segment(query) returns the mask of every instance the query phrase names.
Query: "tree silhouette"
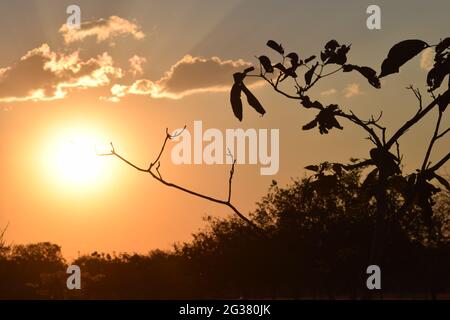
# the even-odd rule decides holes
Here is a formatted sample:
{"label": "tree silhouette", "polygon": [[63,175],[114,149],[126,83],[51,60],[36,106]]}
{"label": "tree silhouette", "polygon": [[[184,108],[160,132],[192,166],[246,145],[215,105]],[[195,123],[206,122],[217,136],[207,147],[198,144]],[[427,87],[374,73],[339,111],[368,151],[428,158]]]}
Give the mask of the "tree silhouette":
{"label": "tree silhouette", "polygon": [[[449,132],[450,128],[440,131],[442,117],[450,100],[450,92],[449,88],[437,92],[441,87],[445,78],[450,72],[450,38],[446,38],[435,45],[430,45],[421,40],[405,40],[393,46],[381,66],[380,74],[370,67],[347,63],[347,55],[351,46],[339,44],[335,39],[327,42],[319,58],[315,55],[301,60],[296,52],[286,54],[282,45],[273,40],[267,41],[267,46],[279,53],[280,61],[274,64],[264,55],[258,57],[260,66],[258,74],[252,74],[255,68],[251,67],[233,75],[234,83],[231,89],[230,100],[234,114],[241,122],[243,118],[242,91],[246,95],[249,105],[263,116],[266,111],[244,83],[245,78],[254,77],[264,80],[278,93],[289,99],[298,100],[304,108],[318,110],[316,117],[302,127],[305,131],[318,127],[320,134],[327,134],[334,128],[343,130],[337,118],[342,118],[359,127],[368,134],[368,139],[375,145],[369,152],[370,158],[357,163],[347,164],[334,164],[344,170],[367,167],[375,167],[366,178],[377,182],[373,195],[377,203],[376,225],[373,238],[371,263],[378,261],[382,251],[383,234],[392,213],[387,206],[386,193],[389,184],[400,179],[403,183],[403,205],[398,211],[398,215],[406,214],[416,204],[422,209],[422,213],[429,222],[430,237],[434,236],[431,221],[433,200],[432,196],[440,190],[428,181],[434,179],[450,190],[448,181],[436,173],[450,158],[450,153],[432,165],[429,160],[436,141],[442,138]],[[317,100],[313,101],[308,95],[308,91],[318,84],[320,80],[340,72],[358,72],[376,89],[381,89],[380,78],[399,72],[401,66],[425,49],[435,47],[434,67],[428,72],[427,83],[432,100],[424,108],[422,93],[412,86],[409,87],[419,102],[419,108],[415,115],[396,130],[390,138],[386,138],[387,128],[380,124],[382,113],[377,117],[372,116],[369,120],[363,120],[350,110],[346,112],[336,104],[325,106]],[[400,169],[401,160],[399,140],[409,129],[418,123],[433,109],[437,109],[438,117],[433,135],[425,154],[422,166],[413,174],[403,175]],[[241,219],[257,230],[257,228],[231,201],[233,175],[235,170],[235,160],[230,170],[230,177],[228,183],[228,195],[226,199],[221,199],[198,192],[165,180],[160,173],[160,159],[168,142],[182,132],[171,135],[166,128],[166,135],[160,151],[155,160],[146,168],[139,167],[118,153],[111,142],[111,151],[101,156],[115,156],[139,171],[150,174],[152,178],[165,185],[212,202],[227,206]],[[293,82],[293,93],[281,88],[281,84],[288,79]],[[303,70],[304,83],[300,83],[298,73]],[[396,154],[390,152],[394,145]]]}
{"label": "tree silhouette", "polygon": [[[265,55],[258,56],[259,70],[251,67],[233,75],[234,81],[230,94],[231,109],[240,122],[243,118],[242,92],[251,108],[263,116],[267,111],[245,84],[246,78],[256,78],[264,81],[277,93],[288,99],[298,101],[303,108],[317,111],[316,116],[303,126],[303,130],[318,129],[320,134],[328,134],[335,130],[344,130],[346,122],[362,129],[373,146],[367,151],[368,159],[351,159],[350,163],[333,163],[323,162],[305,167],[314,174],[288,188],[279,188],[274,181],[269,193],[250,217],[244,216],[231,201],[233,176],[235,172],[235,160],[231,166],[228,184],[228,196],[224,199],[216,198],[165,180],[160,171],[160,160],[168,141],[181,133],[169,134],[168,129],[159,153],[147,168],[139,167],[117,152],[111,143],[111,151],[102,156],[114,156],[139,171],[150,174],[152,178],[167,186],[203,199],[229,207],[236,215],[236,219],[221,220],[209,219],[210,231],[196,234],[193,242],[176,247],[176,255],[158,254],[158,261],[185,270],[186,275],[176,278],[177,294],[161,290],[159,297],[234,297],[288,297],[344,294],[358,296],[362,290],[364,271],[368,264],[384,265],[387,269],[388,288],[391,292],[428,291],[434,295],[439,291],[448,291],[449,283],[444,271],[448,266],[448,211],[449,180],[437,173],[450,158],[450,153],[435,161],[430,160],[437,141],[445,137],[450,128],[441,129],[442,119],[450,100],[450,78],[447,85],[443,82],[450,73],[450,38],[446,38],[433,46],[421,40],[405,40],[393,46],[382,63],[379,75],[372,67],[349,64],[346,57],[352,46],[339,44],[335,39],[327,42],[320,54],[302,58],[295,52],[285,53],[284,46],[270,39],[266,44],[279,55],[279,61],[273,62]],[[325,105],[309,96],[310,90],[323,79],[340,73],[357,72],[376,90],[381,90],[381,78],[400,72],[402,66],[426,48],[435,48],[434,66],[428,73],[426,81],[430,98],[425,99],[419,89],[412,86],[408,87],[419,103],[417,112],[387,136],[387,129],[382,123],[382,114],[365,119],[337,104]],[[401,169],[403,157],[400,151],[400,139],[433,111],[437,112],[437,120],[420,167],[413,173],[404,173]],[[87,265],[131,267],[134,262],[144,265],[150,262],[138,256],[122,256],[111,259],[94,255],[81,261]],[[97,274],[94,268],[92,275],[92,288],[103,284],[102,272],[108,273],[107,269]],[[265,265],[274,272],[267,276],[255,263]],[[155,293],[143,290],[139,295],[154,297]],[[194,284],[197,288],[190,292],[180,289]],[[108,296],[113,289],[96,288]],[[407,281],[420,278],[414,286]],[[448,189],[444,193],[436,184]],[[405,273],[404,264],[411,266]],[[436,197],[440,205],[434,208]]]}
{"label": "tree silhouette", "polygon": [[[5,246],[0,252],[0,298],[137,299],[240,298],[356,298],[365,296],[365,268],[375,220],[376,204],[368,201],[374,187],[365,180],[361,169],[344,170],[332,163],[320,163],[315,174],[301,179],[296,178],[287,186],[280,186],[274,181],[249,218],[264,232],[264,237],[236,215],[221,219],[207,216],[205,228],[193,234],[193,240],[175,245],[171,251],[153,250],[149,254],[105,253],[96,252],[78,257],[72,262],[83,270],[81,290],[68,291],[65,286],[67,265],[61,256],[60,247],[49,243],[41,243],[23,246]],[[387,237],[383,270],[383,296],[388,297],[429,297],[430,292],[444,298],[450,287],[450,222],[449,218],[450,192],[446,191],[437,195],[433,218],[437,234],[431,243],[428,239],[428,229],[418,207],[411,213],[393,221]],[[388,206],[397,210],[402,206],[401,188],[392,183],[388,190]]]}
{"label": "tree silhouette", "polygon": [[[259,56],[259,73],[251,73],[255,69],[252,67],[234,75],[235,82],[231,91],[230,97],[233,113],[242,122],[243,115],[240,94],[236,93],[240,88],[250,97],[243,80],[250,77],[262,79],[276,92],[289,99],[298,100],[304,108],[318,110],[316,117],[303,126],[303,130],[319,129],[320,134],[327,134],[334,129],[342,130],[343,126],[337,121],[340,117],[365,131],[374,146],[368,153],[370,158],[361,162],[349,164],[333,164],[340,170],[347,170],[352,168],[375,167],[367,176],[367,183],[374,183],[373,196],[376,200],[376,220],[371,249],[370,263],[381,263],[384,237],[392,219],[406,215],[415,205],[421,208],[420,212],[427,223],[430,239],[434,239],[436,231],[432,222],[433,211],[431,206],[434,204],[432,196],[440,190],[429,182],[433,179],[446,188],[450,189],[448,180],[438,175],[437,171],[450,159],[450,153],[434,163],[430,161],[431,154],[437,140],[442,138],[449,132],[450,128],[440,131],[441,120],[450,100],[450,78],[447,88],[442,88],[444,80],[450,73],[450,38],[446,38],[435,45],[430,45],[421,40],[406,40],[393,45],[381,66],[380,75],[372,68],[348,63],[347,56],[351,46],[339,44],[335,39],[327,42],[319,57],[313,55],[303,60],[294,51],[286,54],[282,45],[273,40],[268,40],[267,45],[279,55],[280,59],[275,64],[265,55]],[[398,128],[390,138],[386,137],[387,128],[381,124],[382,113],[377,117],[372,116],[369,120],[363,120],[350,110],[346,111],[337,104],[324,105],[318,101],[313,101],[308,94],[310,89],[318,85],[319,81],[341,72],[359,72],[376,90],[381,88],[380,78],[399,72],[401,66],[427,48],[435,48],[434,66],[427,75],[427,83],[431,100],[425,107],[421,92],[412,86],[409,87],[419,102],[419,108],[415,115]],[[433,134],[424,156],[423,165],[411,174],[402,174],[400,167],[402,157],[400,150],[399,140],[407,131],[417,124],[432,110],[436,110],[438,116]],[[396,211],[388,206],[387,191],[391,183],[401,186],[403,203]],[[249,104],[262,114],[266,113],[256,98],[250,93],[252,98]],[[321,179],[326,179],[327,183],[333,183],[332,176],[323,175]],[[291,80],[292,90],[286,89],[285,81]],[[318,172],[319,166],[311,166],[305,168]],[[302,72],[304,80],[299,80]],[[395,146],[395,154],[390,150]]]}

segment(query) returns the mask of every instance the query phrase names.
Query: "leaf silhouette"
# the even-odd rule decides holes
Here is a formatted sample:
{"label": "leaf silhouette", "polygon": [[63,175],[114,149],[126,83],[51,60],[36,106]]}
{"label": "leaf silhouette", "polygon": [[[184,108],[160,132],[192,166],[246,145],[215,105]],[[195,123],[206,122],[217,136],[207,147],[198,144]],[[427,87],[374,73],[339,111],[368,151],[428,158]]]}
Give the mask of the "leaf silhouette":
{"label": "leaf silhouette", "polygon": [[321,110],[316,117],[316,118],[302,127],[303,130],[309,130],[315,128],[318,124],[320,134],[327,134],[332,128],[336,128],[342,130],[343,128],[339,123],[335,117],[339,113],[339,109],[337,105],[330,105]]}
{"label": "leaf silhouette", "polygon": [[336,128],[342,130],[343,128],[339,123],[335,117],[335,113],[338,109],[338,105],[329,105],[324,109],[320,111],[316,118],[318,122],[319,126],[319,130],[320,134],[328,134],[329,130],[333,128]]}
{"label": "leaf silhouette", "polygon": [[315,59],[317,57],[314,55],[310,57],[306,59],[305,59],[304,63],[306,64]]}
{"label": "leaf silhouette", "polygon": [[399,72],[399,68],[408,61],[414,57],[418,54],[423,50],[430,46],[425,42],[421,40],[411,39],[396,43],[390,50],[387,57],[383,62],[381,68],[381,72],[379,78],[395,73]]}
{"label": "leaf silhouette", "polygon": [[256,69],[252,66],[247,68],[242,72],[245,74],[246,74],[255,70]]}
{"label": "leaf silhouette", "polygon": [[326,45],[325,44],[325,49],[330,50],[332,51],[337,49],[338,46],[339,48],[339,44],[336,40],[332,39],[333,40],[328,41]]}
{"label": "leaf silhouette", "polygon": [[427,83],[429,87],[429,91],[431,91],[435,90],[440,87],[443,81],[447,75],[450,71],[450,60],[449,58],[449,62],[446,63],[448,71],[441,65],[433,67],[429,72],[427,76]]}
{"label": "leaf silhouette", "polygon": [[284,81],[287,77],[297,78],[297,75],[295,71],[297,68],[297,66],[293,66],[285,70],[285,74],[284,75],[280,80],[280,82]]}
{"label": "leaf silhouette", "polygon": [[379,171],[384,173],[386,176],[390,176],[401,173],[398,163],[398,160],[396,156],[392,154],[388,151],[383,148],[374,148],[370,150],[370,155],[372,160],[379,170]]}
{"label": "leaf silhouette", "polygon": [[313,120],[302,127],[303,130],[308,130],[312,129],[316,127],[318,123],[317,119],[315,119]]}
{"label": "leaf silhouette", "polygon": [[447,37],[439,43],[436,47],[436,52],[440,53],[444,51],[446,49],[450,48],[450,37]]}
{"label": "leaf silhouette", "polygon": [[328,41],[326,45],[325,44],[325,49],[328,50],[333,51],[337,49],[340,45],[339,44],[336,40],[332,39],[333,40]]}
{"label": "leaf silhouette", "polygon": [[274,70],[270,60],[270,59],[266,56],[263,55],[258,58],[265,71],[268,73],[273,73]]}
{"label": "leaf silhouette", "polygon": [[429,72],[427,76],[427,83],[429,87],[429,91],[433,91],[440,87],[445,77],[450,74],[450,38],[445,38],[436,46],[435,50],[434,63],[433,68]]}
{"label": "leaf silhouette", "polygon": [[269,40],[266,45],[276,51],[280,54],[282,55],[284,54],[284,50],[282,46],[273,40]]}
{"label": "leaf silhouette", "polygon": [[313,75],[318,65],[318,62],[315,62],[317,63],[306,72],[304,78],[305,76],[305,81],[307,85],[310,85]]}
{"label": "leaf silhouette", "polygon": [[358,71],[358,72],[366,78],[370,84],[376,88],[380,88],[381,86],[380,82],[377,76],[376,75],[376,71],[369,67],[364,66],[360,66],[349,64],[347,64],[343,66],[343,72],[350,72],[354,70]]}
{"label": "leaf silhouette", "polygon": [[330,64],[332,63],[342,65],[347,61],[347,54],[350,49],[350,46],[342,45],[342,46],[338,48],[336,52],[330,52],[330,57],[326,62],[325,64]]}
{"label": "leaf silhouette", "polygon": [[303,106],[304,107],[308,109],[311,108],[323,109],[323,105],[318,101],[316,101],[312,102],[309,96],[305,95],[301,97],[301,103]]}
{"label": "leaf silhouette", "polygon": [[299,65],[299,58],[297,53],[293,52],[292,52],[290,53],[286,56],[286,57],[290,59],[292,67],[295,68],[297,68]]}
{"label": "leaf silhouette", "polygon": [[273,66],[273,67],[278,69],[284,73],[288,72],[287,71],[286,67],[282,64],[281,63],[277,63],[277,64]]}
{"label": "leaf silhouette", "polygon": [[305,167],[305,169],[316,172],[319,171],[319,166],[315,165],[309,165]]}
{"label": "leaf silhouette", "polygon": [[232,107],[233,112],[236,118],[240,121],[242,121],[243,117],[242,103],[241,99],[242,83],[236,82],[232,86],[230,94],[230,100]]}
{"label": "leaf silhouette", "polygon": [[449,181],[446,180],[446,179],[441,176],[437,175],[438,174],[434,173],[433,176],[435,179],[449,191],[450,191],[450,185]]}
{"label": "leaf silhouette", "polygon": [[[250,106],[252,106],[259,114],[264,115],[266,112],[258,100],[244,84],[242,84],[242,90],[245,94],[247,96],[247,100]],[[242,109],[242,104],[241,107]]]}

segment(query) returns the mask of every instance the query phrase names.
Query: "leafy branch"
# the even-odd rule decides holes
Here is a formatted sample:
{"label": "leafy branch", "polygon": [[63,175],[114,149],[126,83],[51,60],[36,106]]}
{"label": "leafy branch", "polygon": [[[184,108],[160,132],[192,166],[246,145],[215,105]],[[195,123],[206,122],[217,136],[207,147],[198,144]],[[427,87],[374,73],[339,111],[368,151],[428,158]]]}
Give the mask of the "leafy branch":
{"label": "leafy branch", "polygon": [[[352,45],[341,45],[335,40],[328,41],[320,53],[320,59],[313,55],[303,60],[295,51],[286,54],[282,45],[273,40],[268,40],[267,45],[280,56],[280,62],[273,63],[267,55],[259,55],[259,72],[251,74],[253,67],[247,69],[242,73],[235,73],[235,86],[244,86],[245,77],[255,77],[265,81],[277,93],[289,99],[299,101],[304,108],[318,110],[316,117],[302,127],[304,131],[318,127],[320,134],[328,134],[331,129],[343,129],[337,119],[344,118],[362,129],[368,134],[368,138],[375,146],[370,152],[370,159],[355,164],[339,165],[339,170],[363,167],[373,165],[377,167],[368,175],[367,179],[372,179],[378,175],[375,196],[377,202],[376,219],[372,256],[375,261],[380,257],[380,250],[386,216],[390,210],[387,206],[387,190],[391,176],[400,176],[408,181],[408,187],[405,191],[405,202],[403,208],[409,207],[416,200],[427,216],[431,216],[432,196],[438,189],[427,182],[433,178],[449,189],[449,182],[435,173],[450,159],[450,154],[448,154],[432,166],[429,161],[435,142],[449,132],[450,128],[440,132],[440,126],[443,114],[450,101],[450,76],[449,81],[449,88],[436,96],[434,92],[440,87],[444,80],[450,73],[450,38],[446,38],[435,45],[431,45],[421,40],[414,39],[402,41],[394,45],[383,62],[379,75],[373,68],[347,63],[347,56]],[[352,111],[346,112],[336,104],[325,106],[320,101],[313,101],[306,93],[322,79],[341,72],[359,72],[376,90],[381,88],[380,78],[398,73],[403,65],[424,50],[431,47],[435,49],[434,65],[427,75],[427,83],[432,101],[424,108],[422,94],[412,86],[409,87],[419,102],[419,107],[414,116],[399,127],[388,140],[386,136],[387,128],[380,123],[382,113],[377,117],[372,116],[367,120],[363,120]],[[426,151],[422,167],[418,170],[418,174],[403,177],[399,166],[402,159],[399,141],[402,136],[437,107],[439,112],[435,130]],[[233,89],[230,99],[234,115],[242,122],[242,103],[239,95],[233,95]],[[296,92],[287,91],[284,84],[288,78]],[[265,112],[258,100],[259,111],[249,100],[250,105],[263,116]],[[320,170],[319,166],[312,165],[305,168],[315,171]],[[300,81],[299,74],[304,68],[304,82]],[[395,144],[396,156],[389,151]]]}

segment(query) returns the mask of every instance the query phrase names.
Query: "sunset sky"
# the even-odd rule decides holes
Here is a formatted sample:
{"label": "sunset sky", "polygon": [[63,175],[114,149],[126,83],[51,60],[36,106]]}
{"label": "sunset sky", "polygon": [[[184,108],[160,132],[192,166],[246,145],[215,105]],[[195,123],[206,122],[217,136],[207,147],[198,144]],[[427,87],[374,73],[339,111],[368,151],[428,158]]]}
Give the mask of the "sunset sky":
{"label": "sunset sky", "polygon": [[[304,176],[304,166],[324,161],[347,162],[350,157],[367,159],[369,143],[361,130],[343,122],[344,130],[321,136],[317,130],[302,131],[301,127],[312,119],[315,113],[277,95],[266,86],[254,86],[253,91],[268,112],[263,118],[245,105],[242,124],[233,115],[229,102],[229,92],[233,79],[232,74],[257,62],[255,55],[275,56],[265,44],[269,38],[281,42],[287,51],[296,51],[303,58],[318,54],[329,39],[352,45],[349,57],[350,63],[370,66],[378,71],[390,48],[403,39],[421,39],[432,45],[450,34],[450,1],[270,1],[266,0],[190,1],[103,1],[20,0],[0,2],[0,37],[2,44],[0,61],[0,227],[8,226],[5,241],[16,244],[47,241],[61,245],[64,255],[69,258],[94,251],[144,253],[154,248],[168,249],[174,242],[190,240],[191,234],[204,225],[202,218],[209,214],[220,217],[233,213],[228,209],[166,187],[112,157],[96,157],[94,147],[104,150],[112,141],[117,151],[145,168],[156,156],[165,137],[165,128],[192,127],[195,120],[203,120],[203,128],[274,128],[280,130],[280,170],[275,176],[260,176],[260,165],[237,165],[234,179],[233,203],[247,214],[266,192],[273,178],[283,185],[289,182],[291,177]],[[374,89],[357,73],[340,73],[324,80],[310,94],[324,104],[336,103],[364,118],[383,112],[383,122],[388,128],[388,135],[417,111],[417,100],[405,88],[412,84],[423,90],[425,101],[431,101],[426,92],[426,75],[433,56],[425,52],[402,67],[401,72],[382,79],[382,90]],[[226,198],[229,165],[174,165],[170,159],[171,143],[162,159],[161,171],[166,179],[216,197]],[[404,170],[413,171],[421,162],[433,129],[436,114],[430,114],[425,121],[402,139],[401,151],[404,156]],[[382,15],[382,30],[368,30],[366,26],[366,8],[371,4],[379,4]],[[65,26],[69,4],[80,5],[83,28],[69,31]],[[432,159],[440,159],[450,147],[447,139],[436,146]],[[442,128],[448,127],[450,119],[443,119]],[[441,170],[448,174],[448,166]]]}

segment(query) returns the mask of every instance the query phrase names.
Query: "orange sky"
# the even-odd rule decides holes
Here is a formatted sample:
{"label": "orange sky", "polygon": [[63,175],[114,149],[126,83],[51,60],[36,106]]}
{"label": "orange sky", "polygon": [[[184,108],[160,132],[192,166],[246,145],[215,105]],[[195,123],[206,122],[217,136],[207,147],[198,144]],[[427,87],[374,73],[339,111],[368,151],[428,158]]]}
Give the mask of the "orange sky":
{"label": "orange sky", "polygon": [[[328,40],[334,38],[343,43],[352,43],[350,62],[371,66],[377,71],[392,44],[408,38],[419,38],[434,44],[447,35],[450,25],[447,17],[450,7],[448,1],[435,1],[433,7],[419,1],[380,2],[383,16],[381,31],[369,31],[365,26],[367,1],[345,1],[332,5],[322,1],[153,1],[79,1],[85,32],[72,33],[64,29],[68,1],[1,2],[2,24],[0,34],[5,47],[0,54],[0,177],[0,227],[9,223],[6,239],[10,244],[49,241],[62,245],[67,258],[92,251],[143,252],[156,248],[169,248],[172,243],[186,240],[203,225],[204,215],[226,216],[230,210],[168,188],[112,158],[70,160],[66,154],[94,145],[102,148],[113,141],[117,150],[144,167],[157,155],[167,128],[192,127],[195,120],[202,120],[204,128],[280,128],[280,170],[276,176],[260,176],[259,165],[240,165],[236,167],[233,191],[235,204],[244,212],[250,212],[274,178],[284,185],[293,176],[303,176],[304,166],[326,160],[346,162],[350,157],[367,157],[368,143],[363,132],[343,122],[344,130],[321,136],[317,131],[302,131],[301,126],[310,121],[314,114],[260,86],[252,89],[268,111],[263,118],[245,108],[242,124],[235,119],[229,105],[229,91],[233,73],[255,62],[255,55],[271,53],[264,43],[273,38],[304,57],[317,54]],[[419,56],[403,67],[401,73],[382,79],[382,90],[376,90],[356,74],[341,74],[323,81],[311,94],[325,104],[338,103],[364,118],[383,110],[384,124],[394,128],[416,111],[416,100],[404,87],[414,83],[425,92],[426,63],[431,57]],[[161,171],[167,179],[217,197],[226,197],[229,166],[223,165],[173,165],[170,158],[171,144],[162,160]],[[405,170],[414,170],[421,161],[436,115],[430,115],[414,132],[402,140]],[[437,159],[449,151],[448,138],[437,146],[432,158]],[[66,172],[72,167],[79,171],[79,161],[85,161],[93,171]],[[442,126],[447,126],[450,122],[446,117]]]}

